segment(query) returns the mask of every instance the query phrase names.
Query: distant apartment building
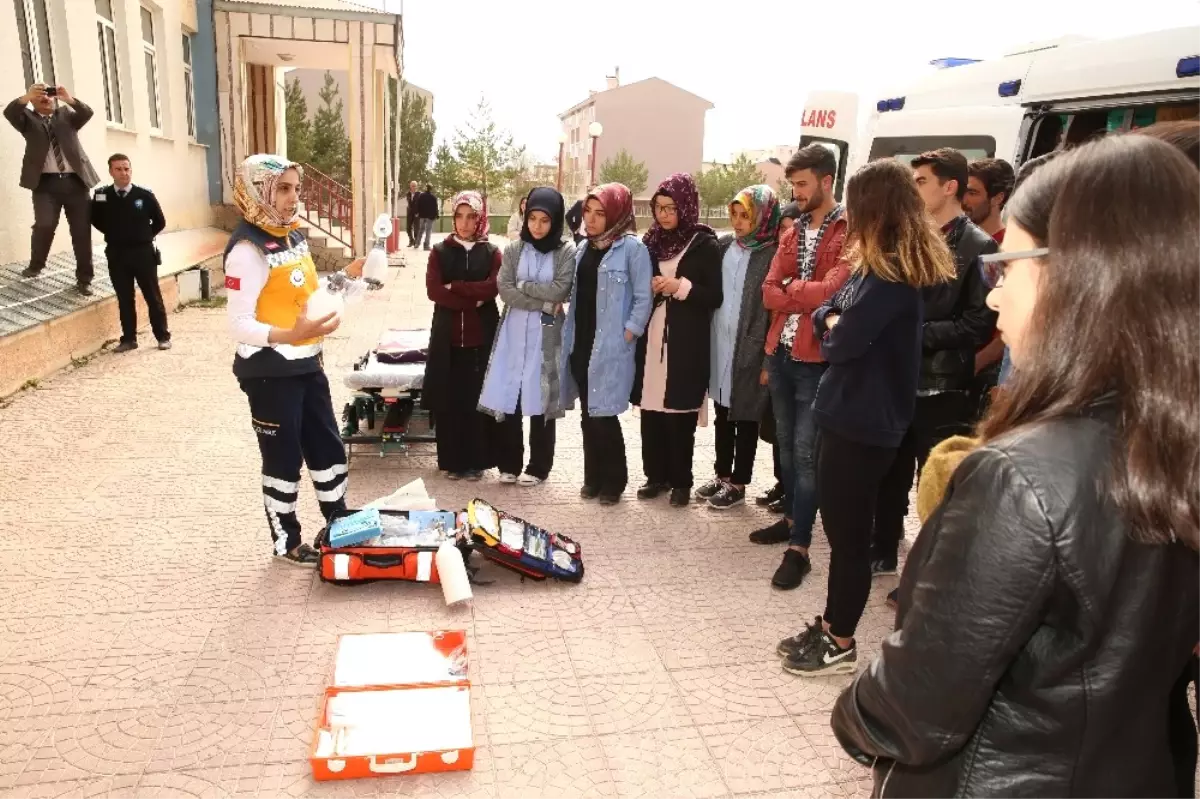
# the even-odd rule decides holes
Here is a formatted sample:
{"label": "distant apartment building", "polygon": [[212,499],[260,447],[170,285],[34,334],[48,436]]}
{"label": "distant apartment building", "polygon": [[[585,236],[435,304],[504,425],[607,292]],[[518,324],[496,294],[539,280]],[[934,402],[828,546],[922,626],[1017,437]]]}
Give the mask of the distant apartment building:
{"label": "distant apartment building", "polygon": [[615,76],[608,76],[605,90],[591,92],[588,98],[559,115],[566,141],[563,150],[563,194],[575,199],[585,193],[592,174],[592,141],[588,130],[593,122],[599,122],[603,130],[596,144],[596,173],[598,182],[600,165],[624,149],[636,160],[644,163],[648,171],[648,185],[637,199],[648,199],[657,185],[670,174],[677,172],[693,173],[702,168],[705,114],[714,105],[707,100],[656,77],[621,86],[617,69]]}

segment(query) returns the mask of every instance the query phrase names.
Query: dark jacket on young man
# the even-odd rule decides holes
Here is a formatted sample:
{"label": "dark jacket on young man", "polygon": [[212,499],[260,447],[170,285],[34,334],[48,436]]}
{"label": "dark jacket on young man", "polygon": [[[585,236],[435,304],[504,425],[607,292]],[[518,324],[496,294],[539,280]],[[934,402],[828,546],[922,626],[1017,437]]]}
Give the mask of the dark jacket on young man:
{"label": "dark jacket on young man", "polygon": [[995,328],[997,315],[986,306],[987,289],[980,274],[978,256],[997,252],[998,246],[991,237],[962,214],[943,227],[943,233],[955,259],[956,277],[954,281],[922,289],[924,320],[922,338],[922,359],[919,390],[928,392],[951,391],[969,391],[974,378],[974,360],[976,351],[989,340]]}
{"label": "dark jacket on young man", "polygon": [[133,183],[126,187],[124,197],[116,186],[110,185],[94,190],[91,209],[92,226],[104,234],[107,252],[145,248],[149,248],[156,236],[166,228],[166,222],[160,204],[152,191]]}
{"label": "dark jacket on young man", "polygon": [[416,200],[417,204],[418,218],[423,219],[435,220],[440,216],[439,200],[432,192],[421,192]]}

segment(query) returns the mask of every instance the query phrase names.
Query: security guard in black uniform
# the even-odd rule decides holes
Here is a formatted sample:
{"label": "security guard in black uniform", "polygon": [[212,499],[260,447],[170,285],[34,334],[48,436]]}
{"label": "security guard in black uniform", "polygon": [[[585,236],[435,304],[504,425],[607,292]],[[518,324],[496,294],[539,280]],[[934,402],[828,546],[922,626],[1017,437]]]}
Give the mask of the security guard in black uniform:
{"label": "security guard in black uniform", "polygon": [[127,155],[116,153],[108,159],[109,171],[113,178],[113,184],[95,190],[91,202],[91,224],[105,235],[108,268],[118,303],[122,332],[121,341],[113,352],[127,352],[138,348],[135,284],[141,289],[149,314],[151,326],[160,350],[171,349],[166,313],[158,281],[158,266],[161,259],[153,240],[166,226],[164,215],[154,194],[146,188],[132,184],[132,167]]}

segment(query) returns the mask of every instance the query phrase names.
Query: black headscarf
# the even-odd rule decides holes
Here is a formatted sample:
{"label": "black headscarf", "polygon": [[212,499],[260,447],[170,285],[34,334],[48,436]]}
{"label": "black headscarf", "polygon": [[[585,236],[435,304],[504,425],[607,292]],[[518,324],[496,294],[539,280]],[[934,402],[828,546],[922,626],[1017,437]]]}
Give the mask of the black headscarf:
{"label": "black headscarf", "polygon": [[801,215],[801,211],[797,202],[791,201],[784,205],[781,211],[781,218],[790,218],[797,221]]}
{"label": "black headscarf", "polygon": [[[538,251],[544,254],[554,251],[561,246],[564,227],[564,213],[565,203],[563,197],[557,190],[547,187],[533,188],[527,197],[524,217],[520,236],[521,240],[530,244]],[[543,239],[535,239],[529,231],[528,222],[529,214],[534,210],[546,213],[552,222],[549,233]]]}

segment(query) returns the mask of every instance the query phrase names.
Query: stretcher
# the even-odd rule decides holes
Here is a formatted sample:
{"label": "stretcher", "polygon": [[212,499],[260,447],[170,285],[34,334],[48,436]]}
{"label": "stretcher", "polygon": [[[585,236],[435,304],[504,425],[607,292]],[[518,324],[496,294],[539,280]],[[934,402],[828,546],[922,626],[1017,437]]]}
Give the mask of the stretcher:
{"label": "stretcher", "polygon": [[420,408],[420,397],[425,371],[425,359],[429,336],[429,330],[387,330],[381,337],[379,344],[361,358],[342,381],[353,393],[343,409],[341,438],[346,448],[348,462],[352,460],[355,446],[375,448],[380,457],[391,452],[408,452],[411,443],[435,441],[434,420],[430,414]]}

